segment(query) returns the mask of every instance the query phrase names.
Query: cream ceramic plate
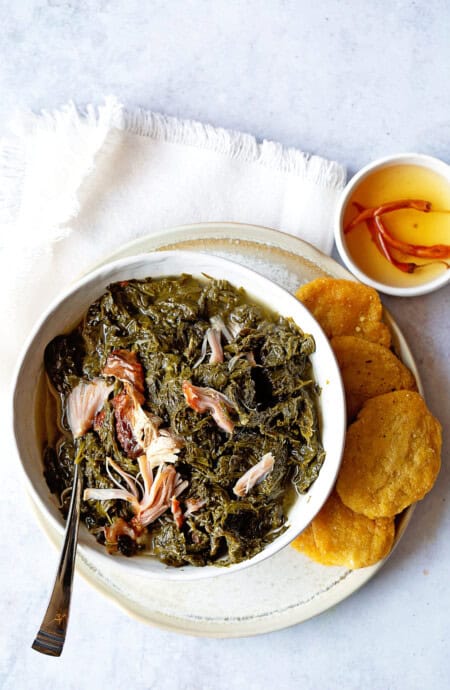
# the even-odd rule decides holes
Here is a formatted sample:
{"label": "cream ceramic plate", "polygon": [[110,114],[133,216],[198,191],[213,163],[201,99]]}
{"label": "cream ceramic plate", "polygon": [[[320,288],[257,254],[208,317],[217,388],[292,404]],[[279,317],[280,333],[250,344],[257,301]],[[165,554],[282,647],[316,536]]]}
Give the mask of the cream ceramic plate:
{"label": "cream ceramic plate", "polygon": [[[288,546],[273,557],[244,571],[229,574],[225,577],[191,582],[151,581],[135,572],[125,575],[114,563],[113,556],[105,569],[105,560],[79,553],[76,568],[91,584],[130,614],[144,622],[187,634],[215,637],[237,637],[273,631],[301,622],[324,611],[343,600],[367,582],[382,567],[383,562],[368,568],[352,571],[342,568],[321,566],[307,559]],[[178,228],[137,240],[105,258],[104,262],[147,251],[166,249],[181,249],[201,251],[222,256],[258,271],[291,292],[301,284],[322,275],[351,279],[351,275],[333,260],[297,238],[261,227],[228,223],[211,223]],[[414,373],[421,388],[416,366],[406,342],[392,319],[387,315],[398,354]],[[34,505],[41,525],[56,546],[60,545],[60,536]],[[403,515],[398,525],[396,542],[400,539],[412,513],[411,507]]]}

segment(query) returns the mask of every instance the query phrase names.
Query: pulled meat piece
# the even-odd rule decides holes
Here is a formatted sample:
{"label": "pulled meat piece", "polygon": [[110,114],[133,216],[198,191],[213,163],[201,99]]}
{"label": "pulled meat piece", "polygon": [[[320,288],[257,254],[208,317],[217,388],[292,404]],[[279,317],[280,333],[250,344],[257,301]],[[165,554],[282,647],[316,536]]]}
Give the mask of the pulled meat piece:
{"label": "pulled meat piece", "polygon": [[118,551],[128,557],[135,555],[138,545],[136,540],[139,535],[139,530],[133,527],[122,518],[115,518],[110,526],[105,527],[104,530],[105,539],[108,551],[111,553]]}
{"label": "pulled meat piece", "polygon": [[184,517],[183,513],[181,509],[180,503],[174,495],[171,499],[171,510],[176,526],[180,529],[184,522]]}
{"label": "pulled meat piece", "polygon": [[274,458],[271,452],[265,454],[259,462],[248,470],[236,483],[233,489],[233,493],[239,497],[245,497],[255,485],[263,481],[272,470],[274,465]]}
{"label": "pulled meat piece", "polygon": [[114,409],[116,433],[119,442],[126,455],[131,458],[136,459],[143,453],[143,449],[134,436],[134,415],[135,405],[132,397],[127,392],[123,391],[111,400]]}
{"label": "pulled meat piece", "polygon": [[106,414],[104,409],[101,409],[96,415],[93,421],[93,429],[98,432],[102,427],[105,421]]}
{"label": "pulled meat piece", "polygon": [[66,410],[68,423],[74,438],[78,438],[86,433],[91,427],[97,414],[101,409],[105,401],[112,390],[112,386],[108,386],[106,382],[99,378],[97,378],[88,383],[81,381],[71,392],[68,397]]}
{"label": "pulled meat piece", "polygon": [[115,517],[111,525],[105,527],[104,531],[107,544],[116,545],[119,538],[123,536],[127,536],[132,539],[135,540],[138,535],[138,533],[135,528],[131,527],[124,519],[120,517],[119,518]]}
{"label": "pulled meat piece", "polygon": [[[138,506],[135,517],[132,518],[131,524],[139,528],[149,525],[161,516],[170,506],[172,497],[177,494],[177,489],[181,484],[179,476],[173,465],[160,465],[156,474],[152,481],[151,486],[145,486],[146,490]],[[187,482],[183,482],[179,493],[186,488]],[[145,456],[141,456],[140,461],[146,462],[144,459]]]}
{"label": "pulled meat piece", "polygon": [[[145,455],[141,455],[138,460],[139,467],[144,486],[139,483],[133,475],[124,472],[111,458],[106,458],[107,471],[117,488],[85,488],[83,495],[83,500],[123,500],[129,503],[134,514],[129,524],[120,518],[116,519],[111,527],[105,528],[105,536],[107,541],[114,544],[119,535],[126,535],[132,538],[142,532],[143,528],[155,521],[172,505],[172,510],[177,509],[173,500],[187,488],[189,482],[181,477],[172,465],[160,465],[154,477]],[[126,485],[121,484],[113,478],[108,469],[109,464],[114,468]]]}
{"label": "pulled meat piece", "polygon": [[190,381],[183,381],[182,388],[187,404],[198,413],[210,412],[217,426],[228,433],[233,433],[234,425],[228,414],[228,410],[235,410],[234,406],[230,400],[223,394],[212,388],[194,386]]}
{"label": "pulled meat piece", "polygon": [[114,408],[116,427],[116,434],[120,444],[126,455],[134,460],[144,453],[152,469],[164,463],[173,463],[177,461],[179,452],[185,442],[169,428],[159,429],[162,422],[160,417],[153,415],[142,408],[138,401],[138,398],[130,384],[125,384],[126,389],[112,399],[112,404]]}
{"label": "pulled meat piece", "polygon": [[207,339],[211,349],[211,353],[209,361],[210,364],[221,363],[224,361],[224,357],[221,342],[221,335],[220,331],[214,328],[210,328],[207,332]]}
{"label": "pulled meat piece", "polygon": [[207,503],[206,499],[190,498],[184,502],[186,510],[184,514],[185,517],[194,513],[201,509]]}
{"label": "pulled meat piece", "polygon": [[118,349],[111,352],[108,356],[105,366],[102,371],[103,376],[112,376],[125,383],[132,384],[140,403],[144,402],[144,375],[143,368],[138,360],[135,352],[122,349]]}

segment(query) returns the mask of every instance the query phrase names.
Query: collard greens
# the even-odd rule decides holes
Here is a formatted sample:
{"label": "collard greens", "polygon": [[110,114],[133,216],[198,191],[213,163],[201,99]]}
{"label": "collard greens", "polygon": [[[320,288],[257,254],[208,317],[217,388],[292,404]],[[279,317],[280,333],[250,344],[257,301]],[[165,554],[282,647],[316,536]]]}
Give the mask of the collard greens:
{"label": "collard greens", "polygon": [[[66,411],[67,397],[80,381],[90,381],[101,376],[109,353],[126,350],[135,353],[144,370],[145,386],[143,409],[161,418],[161,424],[183,440],[174,469],[188,485],[178,497],[183,524],[177,523],[170,508],[138,534],[121,534],[114,545],[106,544],[130,556],[137,552],[155,555],[168,565],[227,565],[252,557],[285,528],[286,510],[295,490],[305,492],[316,478],[325,457],[320,441],[316,405],[317,389],[312,377],[309,356],[315,349],[313,338],[303,333],[294,322],[248,302],[244,292],[223,280],[198,280],[185,274],[176,278],[133,280],[111,284],[102,297],[90,306],[83,320],[71,333],[56,337],[46,348],[45,365],[53,395],[57,393],[61,403],[60,427],[65,430],[54,445],[48,444],[44,452],[45,477],[51,490],[61,498],[63,513],[67,510],[75,456],[81,462],[85,488],[107,489],[116,487],[105,464],[108,456],[124,471],[142,483],[137,459],[126,453],[117,434],[112,398],[123,392],[123,381],[111,379],[115,389],[103,406],[101,421],[75,442],[68,429]],[[121,500],[84,500],[83,517],[88,528],[104,543],[106,528],[121,518],[129,525],[134,517],[131,504]],[[232,434],[222,430],[210,413],[200,413],[188,405],[182,387],[184,381],[215,390],[227,397],[229,415],[234,425]],[[273,469],[243,496],[236,496],[232,490],[239,478],[270,452],[274,459]],[[219,336],[224,359],[211,364],[207,333],[218,318],[224,329]],[[192,498],[198,507],[195,511],[186,510]],[[112,476],[122,484],[119,474]]]}

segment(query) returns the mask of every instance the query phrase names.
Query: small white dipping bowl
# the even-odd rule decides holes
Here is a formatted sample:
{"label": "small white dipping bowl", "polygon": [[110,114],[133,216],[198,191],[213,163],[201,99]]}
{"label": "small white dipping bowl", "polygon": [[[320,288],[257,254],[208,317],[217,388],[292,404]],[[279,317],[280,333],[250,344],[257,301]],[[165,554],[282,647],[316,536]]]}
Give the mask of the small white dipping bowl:
{"label": "small white dipping bowl", "polygon": [[37,383],[43,371],[43,356],[46,345],[57,335],[70,331],[79,321],[91,303],[101,296],[110,283],[135,278],[177,276],[187,272],[202,279],[202,274],[227,280],[235,286],[246,289],[249,300],[259,302],[286,317],[292,317],[304,332],[313,334],[316,344],[316,352],[311,356],[315,379],[322,390],[319,400],[322,442],[327,455],[317,479],[306,494],[296,499],[288,512],[289,528],[251,559],[228,567],[168,567],[153,557],[139,556],[128,558],[121,555],[109,555],[82,524],[79,535],[79,548],[88,557],[94,557],[101,568],[101,559],[106,559],[127,570],[158,579],[193,580],[235,572],[262,561],[289,544],[310,522],[323,505],[334,485],[340,465],[344,442],[346,421],[344,393],[339,370],[329,343],[319,325],[303,305],[287,292],[266,278],[251,270],[217,256],[183,251],[163,251],[130,257],[103,266],[76,283],[51,304],[33,330],[20,361],[16,375],[13,397],[13,421],[15,438],[19,455],[32,497],[52,525],[62,534],[64,529],[64,521],[57,507],[57,500],[49,491],[43,475],[42,453],[36,427],[37,405]]}
{"label": "small white dipping bowl", "polygon": [[442,287],[450,281],[450,270],[446,270],[441,274],[427,282],[418,285],[404,286],[400,287],[376,280],[369,276],[357,265],[348,251],[343,226],[345,211],[348,203],[353,193],[363,180],[380,169],[400,165],[408,165],[426,168],[436,173],[448,181],[450,186],[450,166],[438,159],[427,155],[412,153],[405,153],[382,158],[370,163],[361,169],[348,183],[342,192],[337,205],[334,222],[334,232],[336,245],[341,258],[349,270],[362,282],[384,293],[396,296],[411,297],[429,293]]}

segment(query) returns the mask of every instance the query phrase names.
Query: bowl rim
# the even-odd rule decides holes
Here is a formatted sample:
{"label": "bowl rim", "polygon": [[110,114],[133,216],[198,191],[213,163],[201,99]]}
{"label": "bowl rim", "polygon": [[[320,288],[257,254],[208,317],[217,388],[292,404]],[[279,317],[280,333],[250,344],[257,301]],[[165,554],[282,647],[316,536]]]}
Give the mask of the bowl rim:
{"label": "bowl rim", "polygon": [[419,285],[407,287],[394,286],[372,278],[365,273],[355,262],[348,251],[343,232],[343,217],[349,198],[357,186],[368,176],[378,170],[395,164],[404,165],[414,165],[432,170],[446,178],[450,185],[450,166],[439,158],[426,154],[410,152],[390,155],[371,161],[358,171],[348,182],[340,194],[337,203],[333,221],[335,243],[340,257],[347,267],[357,279],[383,293],[395,296],[412,297],[427,294],[443,287],[450,282],[450,270],[445,271],[439,276]]}
{"label": "bowl rim", "polygon": [[[251,301],[266,302],[253,292],[250,286],[250,280],[256,278],[291,303],[294,308],[305,313],[314,324],[318,335],[326,346],[342,405],[336,413],[340,417],[336,427],[336,441],[339,445],[334,468],[315,514],[319,511],[332,491],[341,465],[346,433],[346,417],[345,398],[342,379],[336,358],[322,329],[314,317],[296,297],[273,281],[256,271],[229,259],[207,253],[176,249],[172,250],[147,252],[129,256],[103,264],[82,277],[60,292],[49,304],[35,323],[22,349],[17,361],[12,380],[12,412],[11,419],[13,436],[22,475],[33,499],[61,536],[64,532],[66,526],[55,518],[40,495],[27,471],[22,456],[19,439],[20,425],[16,411],[16,401],[22,370],[36,338],[55,310],[84,286],[102,279],[103,285],[99,290],[100,294],[112,280],[106,277],[114,270],[127,268],[141,261],[149,262],[149,275],[151,275],[151,265],[153,260],[158,262],[175,255],[205,261],[213,261],[224,269],[231,265],[242,274],[243,286]],[[116,560],[117,565],[149,579],[186,581],[199,580],[236,572],[258,563],[270,557],[289,544],[308,525],[305,525],[294,534],[286,538],[288,530],[275,539],[253,557],[227,567],[207,566],[203,567],[185,566],[174,568],[167,566],[165,570],[156,573],[149,570],[145,571],[135,563],[136,559]],[[101,560],[111,561],[111,556],[103,550],[97,550],[87,543],[79,543],[78,547],[81,553],[86,552]],[[200,275],[201,271],[194,266],[193,275]],[[180,275],[179,271],[175,271],[164,275]],[[276,311],[274,306],[266,304],[271,310]]]}

